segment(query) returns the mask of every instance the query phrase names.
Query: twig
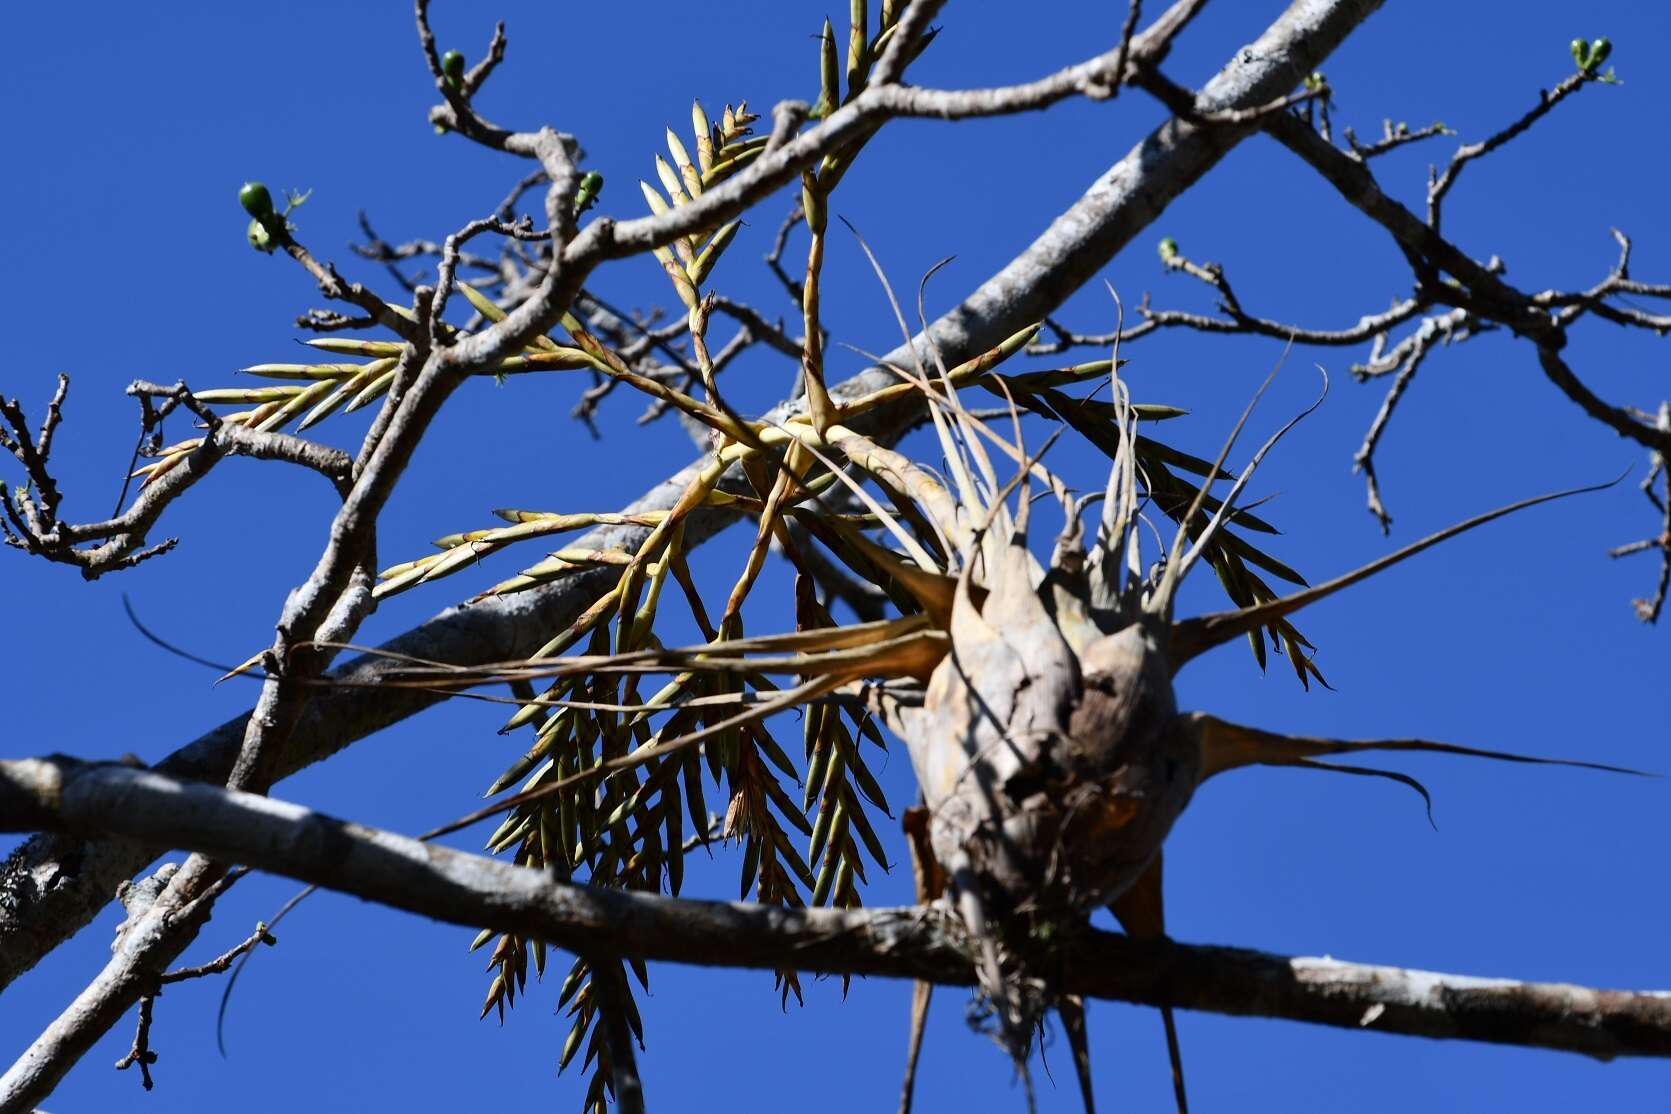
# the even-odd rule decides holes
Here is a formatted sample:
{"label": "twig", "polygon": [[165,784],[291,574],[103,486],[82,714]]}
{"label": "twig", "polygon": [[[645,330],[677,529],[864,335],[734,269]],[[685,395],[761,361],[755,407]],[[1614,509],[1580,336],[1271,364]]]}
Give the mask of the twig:
{"label": "twig", "polygon": [[1381,139],[1369,144],[1361,144],[1350,127],[1343,128],[1343,135],[1352,154],[1361,160],[1375,158],[1404,146],[1437,136],[1456,134],[1440,121],[1419,129],[1412,130],[1402,121],[1395,125],[1389,118],[1383,122],[1383,133]]}
{"label": "twig", "polygon": [[757,311],[747,305],[718,294],[713,299],[713,309],[731,317],[747,329],[752,336],[782,354],[798,359],[802,348],[802,339],[790,336],[783,331],[781,319],[776,325],[769,322]]}
{"label": "twig", "polygon": [[491,232],[525,242],[551,240],[551,233],[534,231],[530,217],[525,217],[510,223],[495,215],[472,221],[447,237],[442,249],[435,294],[428,320],[428,328],[431,348],[440,348],[446,341],[446,327],[444,323],[444,312],[453,287],[462,245],[480,234]]}
{"label": "twig", "polygon": [[1333,92],[1326,83],[1320,83],[1312,87],[1279,97],[1262,105],[1197,113],[1192,119],[1196,122],[1209,125],[1226,125],[1237,126],[1255,123],[1269,116],[1285,112],[1290,109],[1313,101],[1326,102]]}
{"label": "twig", "polygon": [[499,217],[507,223],[516,219],[516,208],[525,194],[547,180],[544,168],[530,172],[522,177],[501,202],[496,210]]}
{"label": "twig", "polygon": [[[1661,515],[1661,529],[1658,536],[1615,548],[1609,551],[1609,557],[1617,558],[1654,549],[1660,550],[1660,566],[1652,596],[1632,600],[1638,618],[1647,623],[1655,623],[1661,614],[1671,585],[1671,471],[1667,467],[1667,455],[1655,452],[1648,474],[1640,486],[1646,497]],[[1671,402],[1662,402],[1655,423],[1663,430],[1671,431]],[[1656,495],[1654,487],[1657,480],[1664,488],[1664,495]]]}
{"label": "twig", "polygon": [[[183,381],[167,387],[137,379],[126,391],[142,403],[141,443],[174,410],[182,407],[198,417],[209,430],[200,445],[158,481],[148,485],[126,513],[98,522],[76,524],[58,521],[54,512],[61,496],[49,470],[49,458],[37,450],[40,445],[51,448],[51,431],[58,424],[50,409],[44,437],[24,450],[21,443],[12,452],[24,461],[37,494],[35,498],[0,485],[0,506],[13,528],[7,542],[51,561],[76,566],[87,580],[128,568],[174,547],[175,538],[147,546],[147,534],[170,503],[192,487],[225,456],[239,455],[299,465],[326,477],[341,494],[349,484],[350,460],[342,451],[278,431],[261,431],[226,423],[196,399]],[[0,402],[0,414],[15,425],[24,419],[15,403]],[[54,401],[62,403],[66,379]]]}
{"label": "twig", "polygon": [[1445,314],[1429,318],[1405,341],[1399,344],[1390,358],[1352,369],[1362,379],[1381,372],[1381,368],[1389,363],[1398,367],[1398,373],[1375,416],[1360,447],[1353,457],[1353,468],[1366,477],[1368,509],[1376,518],[1385,536],[1390,533],[1391,517],[1382,501],[1374,465],[1374,454],[1397,406],[1433,344],[1442,338],[1447,344],[1455,337],[1469,335],[1470,320],[1466,310],[1456,309]]}
{"label": "twig", "polygon": [[297,327],[323,333],[371,329],[377,327],[378,323],[375,319],[368,317],[353,317],[332,311],[310,309],[306,314],[297,318],[295,323]]}
{"label": "twig", "polygon": [[278,940],[268,932],[269,926],[263,922],[257,922],[255,931],[246,939],[220,955],[204,964],[169,971],[160,976],[159,983],[163,985],[221,973],[229,969],[236,960],[259,945],[275,946]]}
{"label": "twig", "polygon": [[792,278],[784,269],[780,261],[787,244],[788,238],[793,228],[804,220],[804,210],[798,200],[786,215],[775,233],[771,249],[764,258],[769,269],[783,287],[798,312],[802,310],[801,299],[803,283]]}
{"label": "twig", "polygon": [[1114,85],[1109,91],[1109,97],[1117,96],[1119,87],[1123,80],[1130,57],[1130,49],[1137,25],[1141,17],[1141,0],[1129,0],[1127,15],[1121,27],[1119,45],[1113,68],[1114,74],[1121,75],[1122,81]]}
{"label": "twig", "polygon": [[330,262],[321,263],[299,242],[287,232],[279,239],[279,246],[315,279],[321,293],[327,298],[351,303],[401,338],[409,341],[413,339],[415,326],[408,319],[394,312],[383,300],[359,283],[346,280]]}
{"label": "twig", "polygon": [[1506,128],[1482,141],[1459,148],[1444,171],[1430,185],[1427,197],[1427,223],[1436,232],[1440,230],[1442,202],[1468,163],[1491,153],[1521,135],[1564,100],[1587,84],[1601,80],[1598,75],[1579,70],[1557,84],[1552,91],[1542,91],[1537,105]]}
{"label": "twig", "polygon": [[140,998],[135,1038],[129,1052],[114,1063],[117,1070],[125,1070],[137,1063],[140,1067],[143,1090],[150,1091],[155,1086],[149,1068],[159,1057],[149,1049],[149,1034],[153,1019],[155,995],[151,994]]}

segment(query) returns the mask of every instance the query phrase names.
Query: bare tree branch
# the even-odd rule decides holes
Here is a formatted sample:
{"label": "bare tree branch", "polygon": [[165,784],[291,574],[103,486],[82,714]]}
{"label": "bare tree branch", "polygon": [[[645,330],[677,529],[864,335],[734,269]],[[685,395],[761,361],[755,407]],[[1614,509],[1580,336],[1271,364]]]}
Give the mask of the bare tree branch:
{"label": "bare tree branch", "polygon": [[[293,804],[169,778],[133,767],[55,759],[0,761],[0,827],[12,830],[60,828],[178,845],[448,922],[537,937],[580,954],[626,955],[700,965],[878,975],[965,986],[974,980],[969,945],[951,917],[937,907],[853,910],[789,908],[686,900],[555,882],[549,873],[436,846],[318,814]],[[1671,993],[1594,990],[1577,986],[1479,978],[1129,937],[1086,929],[1034,961],[1056,992],[1232,1014],[1277,1017],[1355,1029],[1541,1047],[1595,1056],[1671,1056]],[[11,1075],[0,1081],[0,1111],[16,1110],[19,1084]]]}
{"label": "bare tree branch", "polygon": [[1279,115],[1266,120],[1264,129],[1312,166],[1353,205],[1387,230],[1406,253],[1434,270],[1447,272],[1463,285],[1451,290],[1451,299],[1477,315],[1506,326],[1536,343],[1539,361],[1549,379],[1592,417],[1628,439],[1660,452],[1668,448],[1668,438],[1651,424],[1597,397],[1559,356],[1566,340],[1560,324],[1544,312],[1536,299],[1510,286],[1487,266],[1474,261],[1403,206],[1385,194],[1362,163],[1327,143],[1294,117]]}
{"label": "bare tree branch", "polygon": [[1438,136],[1455,134],[1440,121],[1412,131],[1403,121],[1396,125],[1390,118],[1383,121],[1383,133],[1381,139],[1367,144],[1361,143],[1351,127],[1343,128],[1343,136],[1354,156],[1365,160],[1377,157],[1411,143]]}
{"label": "bare tree branch", "polygon": [[1382,500],[1374,464],[1374,455],[1393,413],[1430,349],[1435,343],[1449,343],[1452,338],[1467,335],[1471,322],[1467,309],[1456,309],[1427,318],[1411,336],[1394,348],[1391,354],[1362,368],[1352,369],[1363,378],[1397,369],[1397,374],[1353,459],[1353,469],[1363,473],[1366,478],[1368,507],[1380,524],[1384,535],[1389,533],[1391,518]]}
{"label": "bare tree branch", "polygon": [[1427,200],[1429,225],[1437,232],[1441,226],[1441,208],[1445,197],[1469,162],[1485,156],[1523,134],[1561,102],[1588,83],[1602,79],[1592,72],[1581,70],[1566,77],[1551,91],[1542,91],[1538,105],[1501,131],[1480,142],[1463,146],[1453,156],[1443,173],[1437,176],[1430,186]]}
{"label": "bare tree branch", "polygon": [[23,407],[15,400],[0,399],[0,416],[12,430],[0,425],[0,446],[8,449],[24,464],[35,494],[0,486],[0,501],[12,528],[7,543],[51,561],[76,566],[87,580],[125,568],[174,546],[176,539],[148,546],[148,535],[167,508],[227,456],[243,456],[298,465],[321,474],[343,495],[348,489],[352,461],[339,450],[289,434],[226,423],[195,400],[183,381],[166,387],[138,379],[126,391],[142,403],[142,437],[176,407],[184,407],[202,419],[209,429],[196,449],[184,455],[182,463],[145,488],[129,510],[111,519],[87,523],[62,522],[56,513],[62,496],[50,469],[51,442],[68,389],[68,376],[61,376],[38,439],[30,441]]}

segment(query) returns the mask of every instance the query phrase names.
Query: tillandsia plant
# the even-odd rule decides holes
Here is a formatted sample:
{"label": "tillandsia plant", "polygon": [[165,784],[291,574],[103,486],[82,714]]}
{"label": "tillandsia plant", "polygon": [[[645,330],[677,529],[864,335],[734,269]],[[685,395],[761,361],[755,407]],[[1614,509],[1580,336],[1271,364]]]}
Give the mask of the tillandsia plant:
{"label": "tillandsia plant", "polygon": [[[1286,647],[1301,681],[1318,675],[1287,616],[1445,540],[1515,511],[1593,488],[1532,498],[1476,517],[1318,586],[1275,597],[1240,562],[1269,560],[1231,531],[1248,516],[1235,505],[1256,468],[1297,417],[1261,446],[1238,476],[1224,468],[1235,434],[1212,463],[1160,448],[1137,433],[1139,421],[1173,412],[1131,402],[1114,360],[1057,371],[1009,376],[996,368],[1032,331],[967,366],[893,370],[927,403],[951,481],[845,425],[877,403],[875,395],[838,406],[822,431],[808,412],[773,425],[747,424],[748,442],[726,439],[680,501],[691,508],[713,498],[724,461],[743,462],[755,494],[722,498],[758,516],[757,539],[718,629],[710,623],[666,517],[639,552],[618,559],[645,568],[645,596],[634,610],[614,601],[560,633],[547,648],[555,655],[591,631],[591,654],[465,669],[440,663],[397,668],[385,683],[439,689],[552,681],[506,725],[535,727],[536,744],[491,786],[491,795],[526,777],[521,791],[438,832],[507,812],[488,847],[566,874],[588,867],[591,883],[680,889],[686,807],[699,841],[734,838],[744,845],[742,891],[764,901],[858,904],[866,857],[888,866],[868,811],[888,808],[857,744],[876,737],[871,713],[906,744],[924,801],[905,815],[922,899],[947,898],[964,926],[1002,1042],[1021,1069],[1045,1008],[1061,1009],[1090,1096],[1079,1003],[1050,991],[1043,956],[1106,905],[1133,935],[1162,934],[1161,844],[1202,780],[1250,764],[1298,766],[1395,779],[1428,794],[1408,775],[1320,759],[1375,750],[1422,751],[1630,772],[1597,763],[1537,758],[1416,739],[1353,741],[1285,736],[1178,709],[1171,689],[1176,671],[1207,649],[1244,636]],[[1041,461],[1060,428],[1034,453],[1022,442],[1022,412],[1051,418],[1105,409],[1112,468],[1104,491],[1079,497]],[[797,632],[744,637],[735,617],[774,536],[797,569]],[[810,591],[807,544],[817,544],[897,605],[896,618],[840,625]],[[1202,562],[1258,598],[1230,611],[1177,620],[1173,602],[1188,570]],[[662,582],[672,570],[709,642],[696,648],[662,648],[652,634]],[[504,1006],[525,979],[525,941],[501,937],[487,1009]],[[1046,564],[1028,546],[1035,482],[1059,503],[1064,523]],[[562,1056],[566,1065],[607,999],[575,995],[593,971],[579,959],[562,987],[577,1019]],[[962,384],[979,384],[1007,400],[1015,433],[997,434],[958,401]],[[804,766],[774,743],[767,717],[793,709],[803,712]],[[1199,469],[1203,478],[1180,505],[1161,497],[1162,459]],[[1141,531],[1151,507],[1178,521],[1170,544],[1147,560]],[[730,797],[723,820],[704,833],[704,773]],[[1112,402],[1070,396],[1049,385],[1070,379],[1111,386]],[[1164,1010],[1180,1107],[1185,1103],[1175,1028]],[[489,590],[517,591],[568,560],[551,565]],[[597,521],[594,515],[544,517],[553,530]],[[646,698],[638,681],[653,674],[673,677]],[[786,820],[808,841],[804,858],[780,823]],[[1089,544],[1082,523],[1094,503],[1102,506]],[[843,489],[863,510],[848,513],[830,496]],[[641,1033],[629,996],[613,1000]],[[797,802],[779,777],[805,786]],[[607,1051],[594,1032],[588,1058]],[[612,610],[614,639],[599,633]]]}
{"label": "tillandsia plant", "polygon": [[[1534,497],[1468,520],[1315,586],[1269,548],[1276,529],[1246,496],[1260,465],[1313,406],[1280,427],[1237,469],[1228,465],[1263,385],[1211,460],[1180,450],[1155,428],[1185,415],[1162,400],[1133,399],[1121,344],[1170,325],[1328,345],[1374,340],[1363,376],[1398,371],[1398,381],[1357,462],[1368,475],[1370,507],[1387,527],[1369,459],[1398,395],[1432,344],[1503,326],[1535,342],[1549,378],[1583,399],[1560,354],[1566,326],[1586,312],[1649,329],[1665,321],[1606,299],[1671,295],[1617,271],[1595,291],[1523,296],[1439,238],[1438,212],[1459,171],[1589,84],[1615,84],[1609,40],[1573,41],[1574,72],[1512,129],[1462,152],[1431,185],[1425,226],[1364,183],[1370,157],[1449,130],[1388,125],[1381,143],[1333,145],[1328,82],[1315,67],[1352,24],[1344,4],[1299,4],[1270,44],[1236,63],[1271,69],[1239,100],[1181,101],[1156,68],[1201,4],[1182,0],[1139,35],[1137,4],[1107,54],[1026,87],[952,92],[904,85],[901,75],[932,41],[938,3],[852,0],[844,54],[827,19],[817,37],[817,97],[776,106],[764,136],[744,100],[668,129],[637,194],[605,187],[570,135],[502,130],[479,115],[473,99],[504,56],[503,26],[480,63],[439,47],[418,0],[419,36],[442,103],[430,115],[436,131],[540,162],[496,212],[431,245],[363,247],[410,288],[410,304],[388,301],[311,256],[287,218],[308,195],[288,194],[282,212],[260,181],[238,191],[254,249],[290,256],[358,316],[313,312],[310,362],[263,362],[243,370],[268,385],[203,389],[135,383],[144,426],[138,500],[108,523],[64,524],[47,462],[65,387],[34,438],[15,402],[0,407],[0,440],[30,475],[24,488],[0,488],[8,541],[96,576],[167,551],[144,540],[164,506],[228,453],[283,460],[323,472],[344,499],[318,572],[290,598],[273,647],[227,672],[261,677],[264,692],[226,784],[265,793],[306,702],[325,689],[479,696],[515,705],[500,732],[517,740],[486,785],[487,805],[424,838],[495,819],[485,847],[520,868],[498,878],[625,900],[681,896],[692,850],[733,847],[739,897],[780,917],[861,914],[871,872],[892,870],[887,824],[903,828],[922,917],[945,924],[985,1025],[1027,1080],[1028,1056],[1053,1010],[1067,1033],[1087,1108],[1093,1104],[1084,1009],[1056,962],[1106,907],[1133,938],[1164,936],[1163,846],[1204,780],[1251,764],[1320,769],[1423,786],[1407,774],[1355,764],[1361,752],[1418,751],[1626,772],[1617,767],[1405,738],[1358,741],[1285,735],[1178,708],[1175,676],[1208,649],[1244,638],[1261,669],[1278,652],[1303,686],[1324,682],[1296,613],[1456,535],[1570,492]],[[1175,156],[1178,193],[1247,130],[1268,128],[1396,234],[1420,277],[1415,294],[1350,331],[1311,334],[1246,313],[1219,265],[1193,262],[1170,236],[1158,242],[1161,263],[1214,289],[1222,318],[1152,310],[1102,339],[1076,336],[1044,316],[1060,297],[1035,297],[947,347],[917,298],[915,336],[867,243],[852,233],[886,290],[905,344],[848,385],[832,385],[824,308],[833,196],[880,127],[895,116],[996,116],[1077,95],[1103,99],[1138,84],[1178,113],[1162,140],[1134,151],[1130,173]],[[669,412],[695,433],[703,454],[657,506],[504,508],[437,539],[435,552],[378,567],[375,524],[393,485],[447,395],[468,382],[548,373],[585,376],[584,420],[613,392],[643,395],[647,420]],[[564,945],[573,954],[553,997],[571,1020],[556,1061],[589,1073],[583,1108],[643,1110],[633,1053],[647,1036],[633,987],[648,987],[646,958],[612,938],[562,936],[525,917],[454,915],[474,927],[490,973],[481,1013],[503,1016]],[[542,549],[510,577],[471,586],[467,608],[584,581],[602,587],[500,661],[369,651],[371,679],[325,672],[379,602],[477,572],[484,557],[531,543]],[[719,291],[722,266],[755,202],[787,185],[798,195],[769,259],[795,304],[800,336]],[[197,855],[124,932],[160,971],[172,932],[237,877]],[[601,263],[640,253],[656,260],[682,313],[669,322],[615,312],[585,284]],[[752,418],[728,394],[726,367],[755,342],[795,360],[785,406]],[[1598,403],[1585,408],[1657,454],[1646,486],[1661,513],[1671,408],[1651,422]],[[718,586],[698,582],[689,557],[718,522],[753,530],[738,568]],[[793,630],[745,630],[774,553],[791,569]],[[357,457],[298,436],[330,420],[375,405],[377,416]],[[874,768],[890,744],[906,748],[920,800],[890,801]],[[1051,446],[1073,434],[1107,458],[1088,481],[1052,467]],[[1204,566],[1230,603],[1223,611],[1180,617],[1179,591]],[[147,1068],[150,1005],[164,980],[125,982],[144,1003],[132,1061]],[[799,953],[772,953],[780,1004],[802,995]],[[1182,1058],[1169,1003],[1160,1000],[1178,1105],[1185,1108]],[[196,417],[199,436],[164,444],[160,420],[181,409]],[[797,225],[808,237],[804,271],[792,278],[777,263]],[[1095,359],[1020,370],[1021,358],[1096,347]],[[440,258],[434,286],[409,282],[398,265],[421,255]],[[515,211],[525,191],[547,184],[544,229]],[[636,222],[591,212],[625,194],[650,210]],[[1133,177],[1133,223],[1152,220],[1158,204]],[[910,1065],[922,1040],[927,982],[914,998]],[[1384,351],[1389,332],[1438,306],[1411,337]],[[466,250],[488,233],[505,241],[498,260]],[[1076,209],[1061,235],[1103,238]],[[896,444],[926,423],[926,453]],[[1059,237],[1041,252],[1066,269]],[[273,940],[263,923],[241,953]]]}

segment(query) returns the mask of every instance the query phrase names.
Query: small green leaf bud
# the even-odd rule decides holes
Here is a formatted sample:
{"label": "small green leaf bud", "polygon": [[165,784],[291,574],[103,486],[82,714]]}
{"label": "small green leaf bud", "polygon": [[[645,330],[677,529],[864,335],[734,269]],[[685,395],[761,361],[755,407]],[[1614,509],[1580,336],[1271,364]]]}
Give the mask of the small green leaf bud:
{"label": "small green leaf bud", "polygon": [[272,214],[273,206],[270,194],[265,184],[255,181],[244,182],[239,191],[238,198],[243,208],[254,217],[259,218]]}
{"label": "small green leaf bud", "polygon": [[459,51],[450,50],[441,56],[441,69],[444,77],[453,87],[458,87],[462,82],[465,71],[465,58]]}
{"label": "small green leaf bud", "polygon": [[604,183],[603,175],[596,170],[587,172],[582,178],[576,196],[575,212],[577,216],[583,213],[595,203]]}

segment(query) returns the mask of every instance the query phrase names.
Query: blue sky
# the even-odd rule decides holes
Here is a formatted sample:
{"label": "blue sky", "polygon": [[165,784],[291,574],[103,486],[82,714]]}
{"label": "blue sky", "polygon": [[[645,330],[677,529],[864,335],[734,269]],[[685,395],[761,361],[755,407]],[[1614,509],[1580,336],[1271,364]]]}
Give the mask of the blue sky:
{"label": "blue sky", "polygon": [[[527,167],[433,134],[423,115],[434,98],[405,5],[9,6],[10,173],[0,177],[1,292],[13,320],[0,389],[38,409],[60,369],[75,379],[57,458],[71,516],[108,514],[133,442],[131,378],[230,386],[235,367],[296,357],[292,318],[319,299],[294,265],[249,251],[234,191],[245,178],[316,191],[296,219],[304,242],[391,297],[386,276],[347,251],[362,207],[388,239],[436,238],[490,209]],[[1652,558],[1612,563],[1604,551],[1656,528],[1635,485],[1643,455],[1583,417],[1541,377],[1528,346],[1489,336],[1433,356],[1418,377],[1378,458],[1398,544],[1490,505],[1635,469],[1631,483],[1490,527],[1318,608],[1301,622],[1335,691],[1301,692],[1280,660],[1266,677],[1233,645],[1183,675],[1182,703],[1277,730],[1353,737],[1407,735],[1665,769],[1667,635],[1636,623],[1628,602],[1651,586]],[[1244,771],[1203,790],[1168,846],[1169,921],[1177,938],[1479,974],[1638,988],[1671,986],[1664,953],[1666,782],[1410,757],[1437,797],[1435,833],[1414,797],[1392,785],[1291,771]],[[1447,230],[1479,258],[1500,253],[1522,290],[1590,285],[1613,263],[1612,226],[1635,236],[1637,276],[1671,275],[1659,110],[1671,99],[1671,18],[1648,4],[1389,4],[1327,63],[1341,125],[1444,121],[1473,141],[1512,119],[1570,70],[1568,39],[1611,35],[1622,87],[1587,89],[1527,137],[1469,171],[1447,205]],[[485,982],[465,932],[325,894],[304,905],[246,975],[231,1011],[229,1060],[214,1052],[215,982],[174,987],[157,1003],[155,1111],[578,1106],[585,1078],[554,1075],[566,1024],[551,1015],[555,984],[534,991],[503,1026],[475,1020]],[[89,586],[68,570],[3,553],[5,754],[160,757],[246,706],[252,695],[144,643],[121,615],[124,590],[151,624],[207,657],[236,660],[265,645],[285,593],[317,556],[331,509],[324,486],[283,469],[233,462],[168,513],[175,554]],[[435,17],[441,44],[478,56],[498,15],[510,22],[511,54],[480,103],[497,120],[575,131],[607,182],[601,210],[633,216],[665,123],[683,126],[689,104],[812,96],[822,7],[797,3],[441,3]],[[1040,118],[888,127],[835,197],[903,288],[948,253],[929,304],[944,309],[1004,262],[1162,116],[1140,93],[1107,104],[1067,104]],[[1180,1027],[1197,1110],[1645,1108],[1664,1101],[1665,1067],[1186,1013]],[[653,967],[644,1080],[653,1109],[890,1109],[902,1067],[908,986],[880,981],[810,984],[806,1007],[780,1011],[768,976]],[[1318,327],[1343,327],[1409,289],[1392,245],[1280,147],[1254,137],[1105,270],[1128,301],[1207,310],[1202,288],[1158,265],[1154,243],[1172,235],[1192,258],[1222,261],[1250,311]],[[380,538],[385,562],[419,555],[436,535],[486,525],[491,506],[614,510],[692,456],[671,422],[637,430],[630,399],[605,407],[600,443],[566,417],[580,384],[553,375],[460,392],[396,494]],[[1335,381],[1329,400],[1268,463],[1259,486],[1284,533],[1274,551],[1317,579],[1386,551],[1349,461],[1381,397],[1344,373],[1361,352],[1296,352],[1255,422],[1268,430],[1312,397],[1320,361]],[[461,813],[522,742],[494,736],[495,715],[459,705],[399,726],[278,787],[284,798],[408,833]],[[1121,5],[1044,0],[1025,6],[953,3],[916,79],[946,86],[1015,82],[1080,59],[1113,40]],[[1130,349],[1133,393],[1193,411],[1164,430],[1181,448],[1209,453],[1282,348],[1274,342],[1172,335]],[[964,1026],[961,993],[940,993],[919,1082],[919,1110],[1021,1108],[1004,1056]],[[1107,1109],[1162,1110],[1170,1100],[1160,1025],[1152,1011],[1099,1003],[1091,1015],[1099,1094]],[[10,989],[0,1020],[0,1055],[13,1057],[99,968],[117,917],[111,912]],[[1665,342],[1590,323],[1573,336],[1572,361],[1598,391],[1624,404],[1658,405]],[[824,303],[836,339],[874,351],[898,338],[856,243],[832,236]],[[1212,6],[1166,65],[1172,78],[1197,85],[1282,9],[1278,2],[1243,0]],[[135,1107],[139,1080],[109,1070],[132,1036],[126,1023],[92,1052],[47,1106],[56,1114]],[[789,309],[758,260],[789,197],[760,209],[715,275],[717,287],[777,314]],[[229,894],[194,954],[222,950],[293,892],[293,883],[259,877]],[[361,641],[399,632],[501,572],[498,565],[380,609]],[[600,273],[596,290],[627,306],[672,301],[654,262],[637,259]],[[735,401],[763,405],[788,391],[792,366],[763,353],[727,372]],[[1414,205],[1445,138],[1377,163],[1388,190]],[[1055,1047],[1042,1108],[1078,1109],[1065,1047]],[[739,551],[734,537],[704,550],[697,575],[723,592]],[[1060,315],[1085,332],[1111,325],[1106,296],[1082,293]],[[1055,467],[1084,485],[1102,482],[1095,454],[1064,444]],[[896,803],[911,797],[909,766],[900,747],[879,773]],[[730,860],[687,881],[687,893],[734,894]],[[872,884],[873,904],[906,900],[910,880],[899,873]],[[760,606],[749,629],[781,628],[789,612]],[[351,446],[364,427],[349,418],[321,430]],[[833,379],[862,367],[861,357],[833,348]],[[1202,584],[1185,607],[1218,606]]]}

